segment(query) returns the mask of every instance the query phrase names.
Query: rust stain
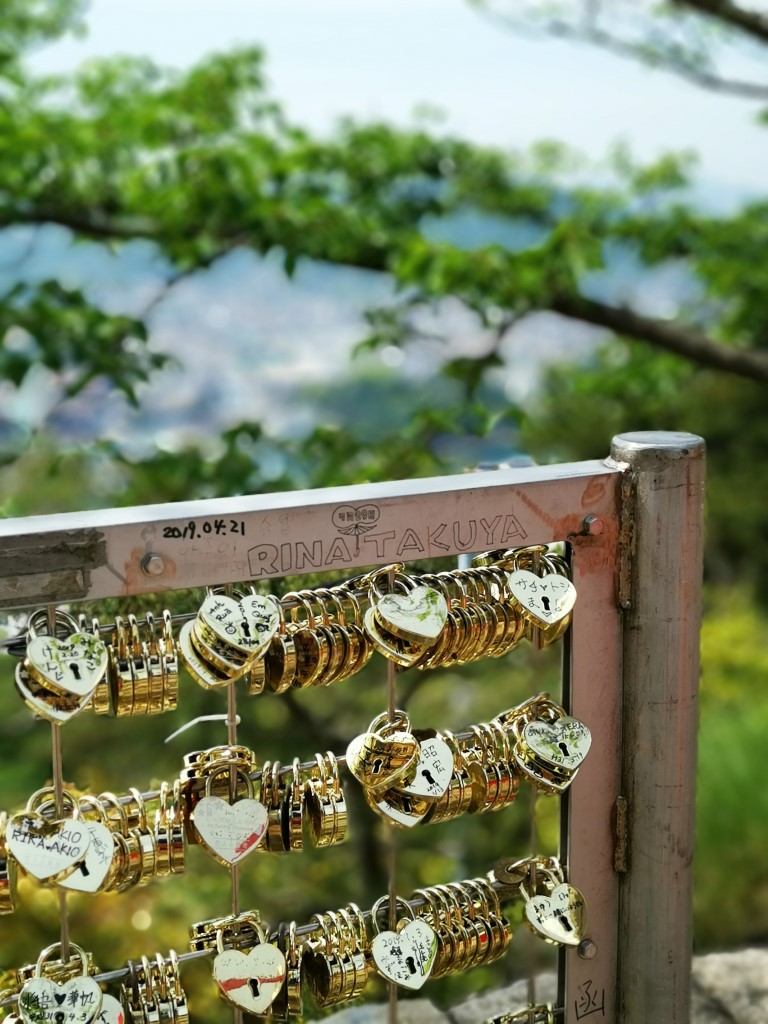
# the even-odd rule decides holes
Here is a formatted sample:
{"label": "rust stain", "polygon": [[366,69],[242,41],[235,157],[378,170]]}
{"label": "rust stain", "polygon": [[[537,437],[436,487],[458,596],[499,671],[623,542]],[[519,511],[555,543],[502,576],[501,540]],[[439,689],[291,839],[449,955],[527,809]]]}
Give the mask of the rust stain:
{"label": "rust stain", "polygon": [[177,577],[177,566],[174,560],[164,553],[165,568],[161,577],[147,577],[141,569],[141,563],[147,552],[145,548],[132,548],[129,559],[124,563],[122,592],[125,596],[141,593],[149,593],[166,589],[170,581]]}
{"label": "rust stain", "polygon": [[609,478],[603,477],[595,477],[587,485],[582,496],[581,507],[586,510],[591,504],[600,502],[604,496],[607,484]]}
{"label": "rust stain", "polygon": [[526,492],[522,491],[515,491],[515,498],[530,508],[533,513],[543,522],[549,526],[553,525],[554,519],[545,510],[534,501],[531,498]]}

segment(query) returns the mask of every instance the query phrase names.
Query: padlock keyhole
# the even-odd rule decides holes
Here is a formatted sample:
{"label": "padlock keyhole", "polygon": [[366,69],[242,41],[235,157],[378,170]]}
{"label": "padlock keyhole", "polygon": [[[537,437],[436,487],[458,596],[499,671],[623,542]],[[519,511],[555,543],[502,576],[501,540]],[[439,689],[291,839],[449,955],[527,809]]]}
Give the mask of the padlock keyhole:
{"label": "padlock keyhole", "polygon": [[372,774],[376,775],[380,773],[382,769],[383,765],[383,758],[375,758],[372,768]]}
{"label": "padlock keyhole", "polygon": [[405,960],[407,966],[411,975],[417,974],[414,957],[409,955]]}
{"label": "padlock keyhole", "polygon": [[249,986],[251,990],[251,993],[254,998],[259,998],[260,994],[259,989],[259,983],[257,979],[249,979]]}
{"label": "padlock keyhole", "polygon": [[555,916],[560,919],[561,926],[567,931],[573,931],[573,927],[566,916],[564,911],[557,911]]}
{"label": "padlock keyhole", "polygon": [[58,1011],[54,1014],[55,1024],[64,1024],[65,1019],[67,1015],[62,1011]]}
{"label": "padlock keyhole", "polygon": [[83,877],[88,877],[90,873],[87,868],[85,861],[81,861],[79,865],[79,869]]}
{"label": "padlock keyhole", "polygon": [[436,783],[432,776],[431,771],[427,769],[421,769],[421,775],[427,780],[428,784],[433,786],[437,784]]}
{"label": "padlock keyhole", "polygon": [[569,751],[567,746],[565,742],[561,741],[558,745],[560,749],[564,756],[569,757]]}
{"label": "padlock keyhole", "polygon": [[73,675],[76,680],[81,680],[80,669],[76,662],[74,662],[69,665],[71,671]]}
{"label": "padlock keyhole", "polygon": [[550,605],[550,599],[546,596],[541,596],[541,602],[546,612],[551,612]]}
{"label": "padlock keyhole", "polygon": [[241,628],[245,637],[249,639],[251,638],[250,627],[248,621],[244,619],[241,624]]}

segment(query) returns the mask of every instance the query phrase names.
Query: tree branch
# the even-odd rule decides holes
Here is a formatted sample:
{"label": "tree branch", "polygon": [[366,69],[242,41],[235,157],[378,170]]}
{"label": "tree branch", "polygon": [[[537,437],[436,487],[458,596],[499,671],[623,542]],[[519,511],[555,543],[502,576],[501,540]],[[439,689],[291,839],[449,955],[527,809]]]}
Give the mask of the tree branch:
{"label": "tree branch", "polygon": [[[550,18],[539,30],[533,31],[514,17],[510,17],[490,9],[484,4],[477,4],[476,9],[493,21],[510,30],[535,38],[544,35],[577,43],[592,44],[620,57],[640,61],[684,79],[696,85],[716,92],[764,102],[768,101],[768,84],[722,77],[712,72],[692,66],[666,55],[659,54],[658,58],[652,58],[635,44],[597,27],[593,24],[576,25],[558,18]],[[688,4],[688,0],[673,0],[680,5]],[[690,0],[694,6],[697,0]]]}
{"label": "tree branch", "polygon": [[738,29],[755,38],[768,42],[768,16],[757,11],[741,7],[728,0],[671,0],[674,6],[689,9],[707,15]]}
{"label": "tree branch", "polygon": [[737,348],[722,344],[695,330],[666,321],[640,315],[625,307],[619,308],[581,297],[563,296],[554,299],[549,308],[566,317],[609,329],[619,334],[643,341],[687,359],[701,366],[762,382],[768,382],[768,352]]}

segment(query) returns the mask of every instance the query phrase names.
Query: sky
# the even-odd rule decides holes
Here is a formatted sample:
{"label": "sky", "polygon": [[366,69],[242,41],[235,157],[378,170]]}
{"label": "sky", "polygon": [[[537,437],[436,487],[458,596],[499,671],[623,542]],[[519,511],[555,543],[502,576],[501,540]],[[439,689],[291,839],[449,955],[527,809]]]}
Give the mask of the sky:
{"label": "sky", "polygon": [[[560,139],[597,161],[620,139],[645,161],[671,149],[699,151],[698,192],[710,206],[726,208],[764,189],[768,131],[756,127],[756,104],[701,90],[674,77],[588,47],[555,41],[537,42],[498,28],[461,0],[191,0],[92,0],[85,39],[65,39],[39,51],[31,60],[39,72],[68,71],[87,58],[125,53],[148,55],[166,65],[184,68],[211,51],[257,42],[265,48],[271,88],[293,120],[321,133],[330,131],[338,117],[381,118],[407,125],[420,105],[441,110],[445,120],[434,128],[507,148],[521,148],[541,138]],[[282,275],[277,261],[242,252],[175,288],[152,315],[152,346],[176,356],[185,368],[165,371],[145,392],[142,413],[94,392],[56,414],[55,429],[80,439],[99,435],[148,443],[183,438],[203,424],[210,434],[257,411],[279,429],[296,424],[296,405],[289,400],[291,388],[334,375],[364,331],[363,310],[390,294],[387,282],[361,272],[302,263],[291,283]],[[115,312],[140,312],[168,275],[168,265],[138,242],[113,255],[94,245],[72,250],[67,232],[48,228],[32,240],[28,229],[13,229],[0,240],[10,268],[16,251],[28,277],[57,276]],[[524,323],[509,340],[509,398],[519,402],[534,394],[545,362],[591,351],[597,332],[543,314]],[[57,407],[59,385],[41,373],[16,394],[0,390],[2,406],[32,429]],[[642,286],[653,315],[675,315],[674,282]],[[479,344],[476,327],[453,311],[449,331],[460,348]],[[402,369],[415,375],[431,373],[435,361],[410,352]],[[735,73],[754,72],[744,55],[736,61]],[[635,280],[625,267],[619,282]]]}
{"label": "sky", "polygon": [[[498,27],[460,0],[129,0],[92,0],[85,41],[65,40],[38,53],[34,64],[45,70],[69,69],[85,57],[123,52],[149,55],[166,64],[183,68],[213,50],[256,41],[265,47],[272,88],[296,120],[318,130],[327,130],[341,114],[408,122],[418,104],[425,104],[445,112],[447,128],[474,140],[517,148],[541,138],[558,138],[599,159],[618,138],[629,142],[639,157],[650,158],[670,149],[696,149],[701,155],[701,175],[713,189],[728,191],[756,190],[764,186],[768,133],[755,128],[756,103],[707,92],[663,72],[651,70],[588,46],[556,41],[536,42]],[[750,73],[746,55],[737,70]]]}

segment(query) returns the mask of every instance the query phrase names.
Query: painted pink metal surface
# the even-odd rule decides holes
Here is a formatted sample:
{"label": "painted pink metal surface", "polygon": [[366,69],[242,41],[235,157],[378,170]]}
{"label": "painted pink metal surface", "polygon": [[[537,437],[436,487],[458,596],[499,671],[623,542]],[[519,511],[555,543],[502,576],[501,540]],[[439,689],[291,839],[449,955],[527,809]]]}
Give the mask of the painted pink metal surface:
{"label": "painted pink metal surface", "polygon": [[0,607],[28,607],[47,602],[124,596],[314,572],[342,573],[357,567],[566,539],[581,532],[585,514],[602,509],[616,470],[596,461],[555,467],[495,471],[440,478],[291,493],[19,519],[0,520]]}

